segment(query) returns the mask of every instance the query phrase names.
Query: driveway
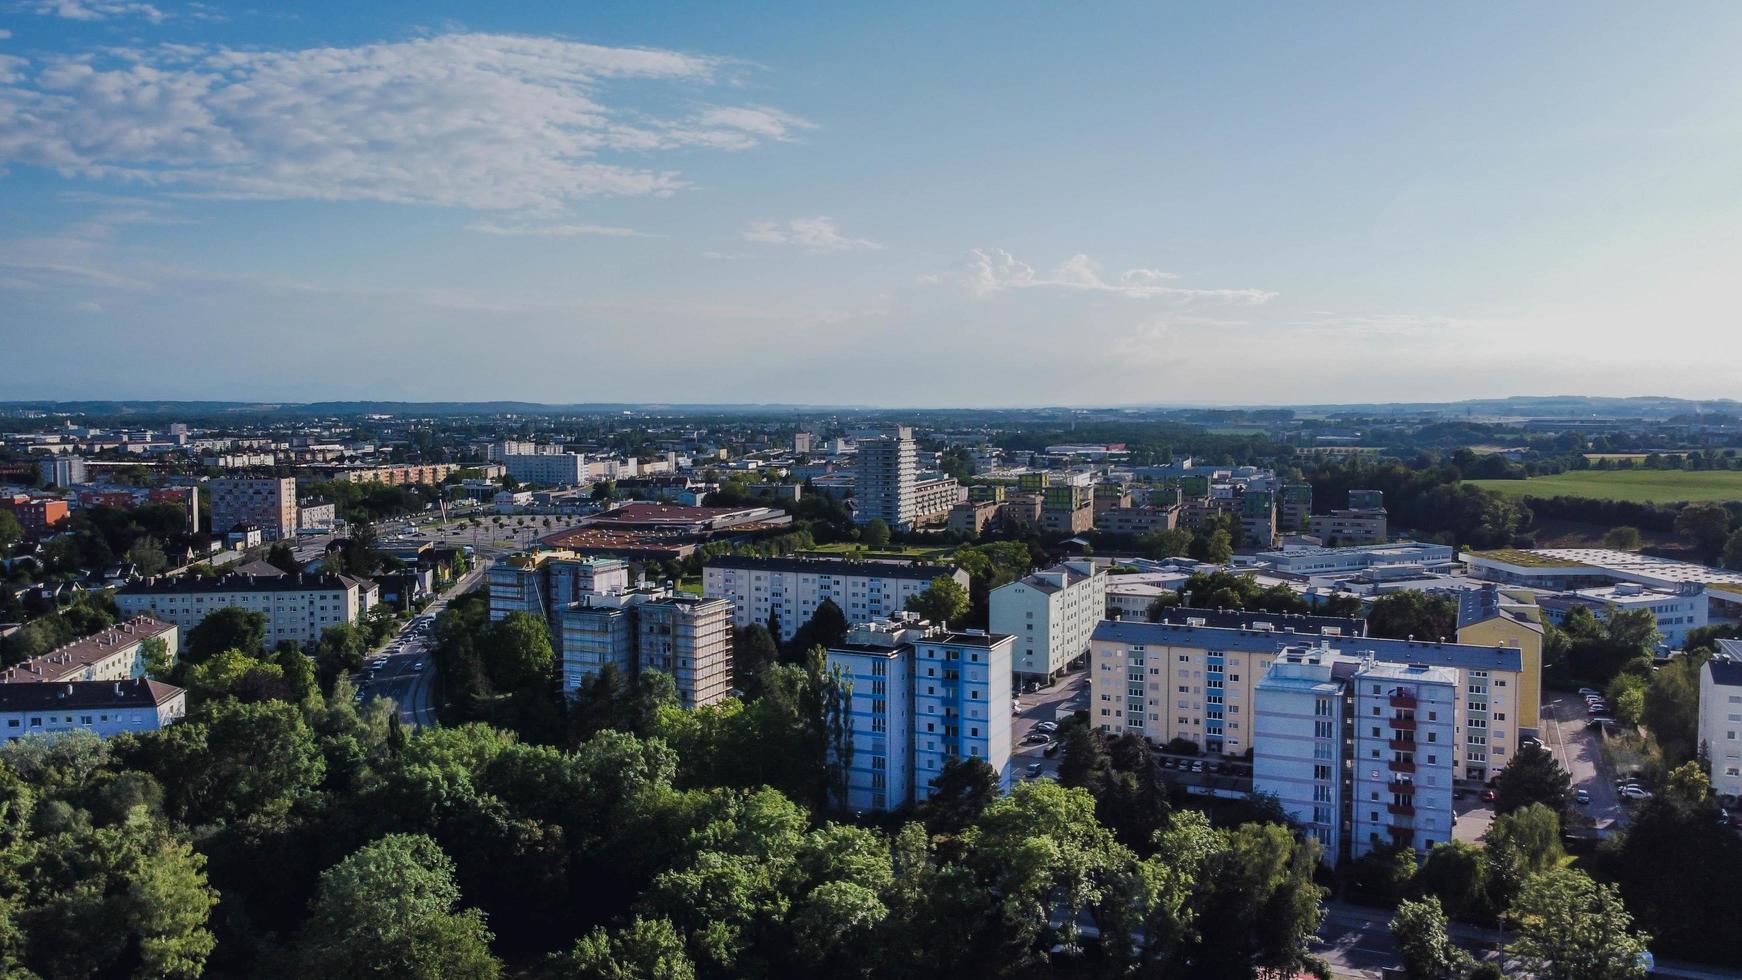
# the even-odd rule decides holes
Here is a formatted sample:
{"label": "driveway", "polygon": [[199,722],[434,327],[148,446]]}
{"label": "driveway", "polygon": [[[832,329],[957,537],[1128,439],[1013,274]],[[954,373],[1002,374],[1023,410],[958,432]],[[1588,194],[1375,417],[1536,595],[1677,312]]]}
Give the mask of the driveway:
{"label": "driveway", "polygon": [[1064,675],[1053,684],[1034,693],[1018,695],[1023,711],[1012,718],[1011,730],[1012,748],[1012,768],[1015,778],[1025,778],[1024,766],[1040,761],[1044,774],[1056,776],[1058,765],[1062,757],[1062,751],[1049,758],[1044,755],[1044,745],[1022,745],[1021,740],[1029,734],[1034,725],[1042,721],[1056,721],[1060,706],[1081,694],[1081,706],[1087,705],[1088,675],[1086,671],[1075,671]]}
{"label": "driveway", "polygon": [[1587,806],[1574,808],[1582,811],[1594,821],[1598,834],[1604,835],[1625,825],[1626,812],[1615,791],[1612,774],[1602,756],[1600,734],[1586,727],[1588,717],[1583,697],[1575,693],[1555,692],[1543,705],[1540,733],[1545,745],[1571,776],[1573,789],[1584,789],[1590,793],[1593,802]]}

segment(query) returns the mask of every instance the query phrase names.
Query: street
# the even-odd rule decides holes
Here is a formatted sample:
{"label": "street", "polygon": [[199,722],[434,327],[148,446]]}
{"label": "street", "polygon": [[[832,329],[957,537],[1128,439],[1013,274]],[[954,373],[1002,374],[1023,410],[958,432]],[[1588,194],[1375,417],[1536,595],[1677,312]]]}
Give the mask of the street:
{"label": "street", "polygon": [[1595,823],[1598,833],[1603,836],[1625,825],[1627,812],[1616,792],[1612,775],[1602,758],[1601,739],[1597,731],[1587,728],[1588,715],[1583,697],[1575,693],[1556,693],[1543,703],[1541,733],[1544,744],[1571,776],[1573,790],[1584,789],[1590,793],[1592,803],[1581,808]]}
{"label": "street", "polygon": [[1057,721],[1060,707],[1081,695],[1080,702],[1072,707],[1087,707],[1088,674],[1079,670],[1064,675],[1052,685],[1034,693],[1017,695],[1023,710],[1013,718],[1011,726],[1013,779],[1026,778],[1026,766],[1039,762],[1044,775],[1056,777],[1062,753],[1055,753],[1050,759],[1044,755],[1045,744],[1023,745],[1022,741],[1038,723],[1045,721]]}
{"label": "street", "polygon": [[356,679],[358,692],[365,700],[380,697],[394,699],[404,723],[414,728],[436,725],[433,652],[435,620],[454,597],[462,595],[476,587],[486,574],[490,560],[482,559],[471,570],[410,621],[387,643],[384,654],[372,654],[368,661],[372,668]]}

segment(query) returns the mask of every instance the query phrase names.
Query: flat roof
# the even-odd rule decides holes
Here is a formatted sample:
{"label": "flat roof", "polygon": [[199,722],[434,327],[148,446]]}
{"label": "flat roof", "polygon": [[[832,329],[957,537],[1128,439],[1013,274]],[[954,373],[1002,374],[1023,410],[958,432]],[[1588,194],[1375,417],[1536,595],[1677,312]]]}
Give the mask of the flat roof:
{"label": "flat roof", "polygon": [[1405,640],[1360,636],[1356,637],[1280,631],[1201,627],[1161,623],[1103,620],[1092,633],[1092,640],[1130,644],[1189,646],[1202,649],[1267,654],[1277,654],[1287,647],[1299,647],[1309,641],[1315,646],[1327,646],[1333,652],[1357,656],[1371,652],[1380,660],[1474,669],[1521,671],[1523,657],[1517,648]]}
{"label": "flat roof", "polygon": [[910,579],[928,581],[940,575],[950,576],[958,570],[953,565],[864,561],[855,561],[842,559],[800,558],[765,558],[750,556],[723,556],[708,561],[707,567],[741,570],[771,571],[846,577],[872,577]]}

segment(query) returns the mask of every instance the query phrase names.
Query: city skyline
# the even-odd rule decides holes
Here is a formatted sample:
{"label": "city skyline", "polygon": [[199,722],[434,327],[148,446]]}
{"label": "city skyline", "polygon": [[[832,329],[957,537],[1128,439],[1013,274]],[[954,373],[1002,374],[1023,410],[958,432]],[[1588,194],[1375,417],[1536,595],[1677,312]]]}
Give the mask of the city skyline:
{"label": "city skyline", "polygon": [[28,0],[0,14],[0,330],[11,356],[5,399],[375,400],[978,406],[1410,402],[1566,392],[1718,398],[1735,392],[1742,366],[1698,354],[1728,327],[1728,271],[1742,259],[1742,206],[1730,188],[1742,153],[1735,45],[1742,12],[1716,3],[1663,12],[1559,3],[1485,12],[1354,7],[1219,9],[1118,4],[1096,12],[971,6],[729,12],[699,5],[587,10],[538,3],[491,11],[460,4],[303,5],[293,13],[164,0]]}

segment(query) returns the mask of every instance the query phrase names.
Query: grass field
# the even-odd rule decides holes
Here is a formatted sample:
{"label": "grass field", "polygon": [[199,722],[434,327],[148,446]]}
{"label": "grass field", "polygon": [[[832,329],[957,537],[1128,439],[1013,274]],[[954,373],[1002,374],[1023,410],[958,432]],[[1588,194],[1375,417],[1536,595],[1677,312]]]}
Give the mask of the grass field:
{"label": "grass field", "polygon": [[1742,471],[1619,470],[1607,471],[1587,470],[1520,480],[1477,480],[1468,482],[1512,497],[1541,497],[1570,496],[1647,503],[1742,500]]}

